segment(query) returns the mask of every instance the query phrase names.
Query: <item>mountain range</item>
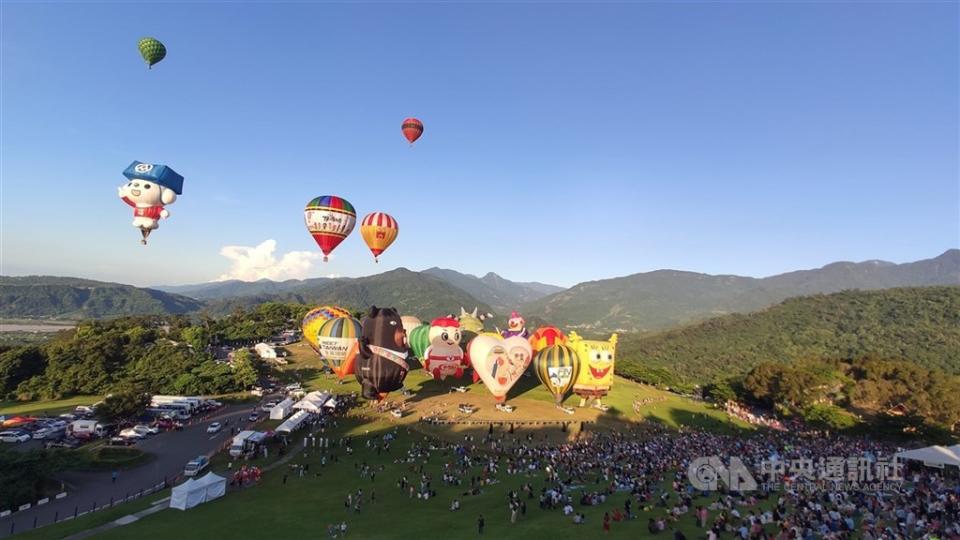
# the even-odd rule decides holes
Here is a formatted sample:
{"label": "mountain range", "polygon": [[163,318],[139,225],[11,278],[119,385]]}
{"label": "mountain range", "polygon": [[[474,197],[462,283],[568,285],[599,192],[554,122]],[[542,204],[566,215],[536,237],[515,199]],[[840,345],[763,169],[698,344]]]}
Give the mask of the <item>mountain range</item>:
{"label": "mountain range", "polygon": [[908,361],[930,369],[938,369],[951,374],[960,374],[960,287],[914,287],[866,291],[860,290],[796,297],[757,312],[726,315],[652,335],[627,334],[618,343],[617,371],[640,380],[674,382],[713,381],[744,373],[757,364],[773,361],[786,363],[812,360],[848,360],[868,357],[883,360]]}
{"label": "mountain range", "polygon": [[569,289],[531,302],[523,306],[523,311],[562,327],[597,333],[615,330],[637,332],[665,329],[724,314],[750,312],[775,304],[791,297],[856,289],[868,290],[916,286],[960,285],[960,249],[951,249],[937,257],[910,263],[898,264],[883,261],[849,262],[836,262],[817,269],[791,272],[764,278],[756,278],[727,275],[712,275],[672,270],[663,270],[579,284]]}
{"label": "mountain range", "polygon": [[13,318],[48,318],[71,319],[97,318],[133,315],[185,314],[203,309],[203,303],[191,298],[147,288],[140,288],[128,285],[65,277],[43,276],[0,277],[0,317]]}
{"label": "mountain range", "polygon": [[361,310],[372,304],[394,306],[402,312],[428,319],[474,306],[503,318],[516,308],[533,324],[547,322],[589,335],[613,331],[646,332],[674,327],[723,314],[753,312],[792,297],[854,289],[862,290],[960,284],[960,250],[952,249],[935,258],[902,264],[878,261],[832,263],[817,269],[796,271],[764,278],[706,274],[674,270],[662,270],[582,283],[569,289],[533,282],[513,282],[493,273],[478,277],[446,269],[432,268],[419,272],[402,268],[366,277],[247,282],[229,281],[193,285],[144,288],[79,279],[42,276],[0,277],[0,317],[63,318],[104,317],[144,313],[184,313],[206,310],[214,315],[266,301],[338,304]]}

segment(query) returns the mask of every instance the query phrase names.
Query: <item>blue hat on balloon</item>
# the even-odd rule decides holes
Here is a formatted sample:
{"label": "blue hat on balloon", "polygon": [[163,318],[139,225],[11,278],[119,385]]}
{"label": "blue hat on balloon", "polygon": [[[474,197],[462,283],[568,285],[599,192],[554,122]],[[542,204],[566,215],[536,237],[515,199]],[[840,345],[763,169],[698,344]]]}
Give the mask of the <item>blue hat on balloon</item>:
{"label": "blue hat on balloon", "polygon": [[184,177],[177,173],[172,169],[165,165],[143,163],[135,160],[123,173],[125,177],[131,180],[137,179],[144,180],[148,180],[172,190],[178,195],[182,194],[182,189]]}

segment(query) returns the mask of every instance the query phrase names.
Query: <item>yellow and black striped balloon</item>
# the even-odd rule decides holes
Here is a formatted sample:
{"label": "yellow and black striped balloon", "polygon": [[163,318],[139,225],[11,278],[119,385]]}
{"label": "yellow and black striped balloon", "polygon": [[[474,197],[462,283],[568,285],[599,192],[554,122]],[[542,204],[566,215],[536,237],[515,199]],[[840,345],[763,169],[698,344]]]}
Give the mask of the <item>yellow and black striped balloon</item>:
{"label": "yellow and black striped balloon", "polygon": [[565,395],[572,387],[578,376],[581,367],[580,360],[575,352],[571,347],[561,344],[557,344],[541,349],[537,354],[533,362],[537,375],[540,380],[554,396],[557,404],[562,403]]}

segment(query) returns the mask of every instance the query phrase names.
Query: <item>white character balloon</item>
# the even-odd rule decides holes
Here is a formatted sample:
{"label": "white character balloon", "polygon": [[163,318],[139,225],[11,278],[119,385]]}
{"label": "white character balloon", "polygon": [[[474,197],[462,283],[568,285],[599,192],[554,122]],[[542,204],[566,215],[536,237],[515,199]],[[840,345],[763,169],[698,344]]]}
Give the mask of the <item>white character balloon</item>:
{"label": "white character balloon", "polygon": [[158,229],[160,218],[168,218],[170,214],[164,205],[169,205],[175,202],[178,195],[182,193],[183,177],[164,165],[156,165],[135,161],[122,173],[129,179],[128,183],[118,188],[118,195],[123,201],[134,209],[134,217],[132,225],[140,229],[142,237],[141,243],[146,244],[147,238],[153,230]]}

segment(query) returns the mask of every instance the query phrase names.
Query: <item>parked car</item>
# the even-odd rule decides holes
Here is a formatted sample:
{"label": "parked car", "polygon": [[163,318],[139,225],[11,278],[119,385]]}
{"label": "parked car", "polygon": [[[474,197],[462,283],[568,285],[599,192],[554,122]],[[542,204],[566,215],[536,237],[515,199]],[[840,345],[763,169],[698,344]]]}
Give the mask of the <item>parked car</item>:
{"label": "parked car", "polygon": [[71,449],[79,447],[81,445],[81,441],[75,438],[71,437],[67,437],[56,441],[48,441],[45,445],[46,448],[66,448]]}
{"label": "parked car", "polygon": [[219,422],[214,422],[209,425],[207,429],[207,433],[215,433],[219,432],[222,428],[222,424]]}
{"label": "parked car", "polygon": [[130,446],[136,444],[137,440],[133,438],[115,437],[111,437],[108,442],[108,445],[115,446]]}
{"label": "parked car", "polygon": [[184,470],[184,475],[189,477],[196,476],[209,466],[209,459],[205,456],[199,456],[187,463]]}
{"label": "parked car", "polygon": [[123,438],[138,439],[145,438],[146,435],[138,431],[134,428],[127,428],[119,432],[119,437]]}
{"label": "parked car", "polygon": [[133,427],[132,429],[136,431],[145,435],[150,435],[154,434],[159,433],[159,429],[155,426],[150,426],[141,424]]}
{"label": "parked car", "polygon": [[265,412],[269,412],[277,405],[277,401],[270,401],[266,402],[260,407],[261,411]]}
{"label": "parked car", "polygon": [[27,441],[31,440],[31,436],[28,432],[16,430],[9,430],[0,432],[0,442],[13,443],[27,442]]}
{"label": "parked car", "polygon": [[47,438],[51,434],[55,431],[53,428],[47,427],[40,427],[32,432],[32,438],[36,440],[43,440]]}

